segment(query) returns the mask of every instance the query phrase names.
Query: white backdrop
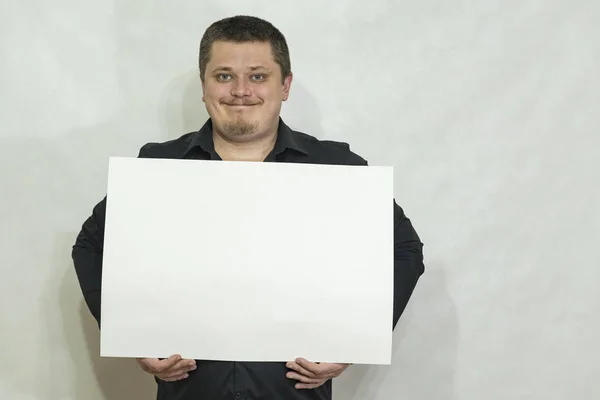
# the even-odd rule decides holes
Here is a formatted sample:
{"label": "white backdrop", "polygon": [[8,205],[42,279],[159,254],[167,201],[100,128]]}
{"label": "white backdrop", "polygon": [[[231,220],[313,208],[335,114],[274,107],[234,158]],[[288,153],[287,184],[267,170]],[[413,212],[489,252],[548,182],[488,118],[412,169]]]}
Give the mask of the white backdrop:
{"label": "white backdrop", "polygon": [[71,246],[82,222],[105,193],[108,156],[135,156],[140,146],[148,141],[167,140],[199,128],[206,118],[196,70],[198,40],[213,20],[236,14],[251,14],[269,19],[284,32],[289,42],[295,79],[282,116],[292,127],[320,137],[347,141],[373,165],[394,165],[397,197],[425,242],[426,271],[394,335],[394,364],[390,367],[354,366],[335,382],[335,399],[495,400],[516,399],[600,399],[600,292],[596,290],[600,280],[600,157],[600,46],[600,2],[594,0],[448,1],[236,1],[150,1],[2,0],[0,16],[0,227],[1,278],[0,397],[4,399],[153,399],[154,381],[129,360],[99,359],[99,333],[83,302],[70,259]]}

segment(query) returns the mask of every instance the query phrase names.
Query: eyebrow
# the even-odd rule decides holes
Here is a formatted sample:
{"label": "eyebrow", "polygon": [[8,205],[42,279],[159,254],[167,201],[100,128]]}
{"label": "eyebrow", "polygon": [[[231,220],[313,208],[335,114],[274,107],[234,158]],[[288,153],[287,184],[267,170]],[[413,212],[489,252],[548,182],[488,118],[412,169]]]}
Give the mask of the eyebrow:
{"label": "eyebrow", "polygon": [[[233,69],[231,67],[223,66],[218,66],[214,69],[213,69],[212,73],[214,73],[218,71],[224,71],[231,72]],[[270,73],[272,71],[266,67],[262,66],[252,66],[249,68],[251,71],[264,70]]]}

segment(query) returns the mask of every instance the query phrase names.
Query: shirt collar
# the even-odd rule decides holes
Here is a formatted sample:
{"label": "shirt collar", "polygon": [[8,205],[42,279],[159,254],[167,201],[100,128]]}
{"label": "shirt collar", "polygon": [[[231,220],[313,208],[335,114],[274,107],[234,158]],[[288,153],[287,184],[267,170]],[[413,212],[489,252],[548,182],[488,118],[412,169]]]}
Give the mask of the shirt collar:
{"label": "shirt collar", "polygon": [[[274,149],[274,153],[277,154],[281,153],[287,149],[291,149],[307,155],[309,154],[305,146],[302,142],[299,133],[294,131],[285,124],[281,118],[279,118],[278,135]],[[197,147],[211,154],[216,152],[214,146],[212,127],[212,123],[211,119],[208,119],[201,129],[193,134],[189,145],[184,152],[184,157],[193,149]]]}

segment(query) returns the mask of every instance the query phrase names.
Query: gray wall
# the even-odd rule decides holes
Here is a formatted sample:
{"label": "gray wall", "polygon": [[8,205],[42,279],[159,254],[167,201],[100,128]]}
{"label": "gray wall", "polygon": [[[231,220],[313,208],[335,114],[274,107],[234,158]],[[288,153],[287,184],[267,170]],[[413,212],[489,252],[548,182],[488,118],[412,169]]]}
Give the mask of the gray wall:
{"label": "gray wall", "polygon": [[280,27],[290,42],[295,80],[282,116],[293,127],[320,137],[347,141],[372,164],[395,166],[396,197],[413,221],[426,245],[427,270],[394,336],[394,364],[390,367],[352,367],[335,383],[336,399],[383,399],[472,400],[600,398],[598,343],[600,336],[599,252],[600,211],[600,81],[600,2],[590,0],[456,1],[331,1],[263,2],[143,1],[3,1],[0,16],[0,122],[0,243],[1,265],[0,397],[8,399],[152,399],[154,382],[130,360],[99,359],[99,333],[82,300],[70,259],[70,248],[82,222],[105,191],[108,156],[135,156],[142,143],[170,139],[199,128],[206,118],[195,66],[199,39],[209,23],[221,17],[244,13],[265,17]]}

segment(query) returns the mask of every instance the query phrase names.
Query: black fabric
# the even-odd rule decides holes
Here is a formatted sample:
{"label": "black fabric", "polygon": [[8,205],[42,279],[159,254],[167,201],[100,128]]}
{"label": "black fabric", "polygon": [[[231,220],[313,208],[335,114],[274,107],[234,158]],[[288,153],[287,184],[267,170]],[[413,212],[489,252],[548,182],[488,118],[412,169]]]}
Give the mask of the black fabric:
{"label": "black fabric", "polygon": [[[299,400],[303,399],[328,400],[332,398],[331,380],[317,389],[299,390],[294,387],[295,381],[285,377],[288,370],[284,363],[230,362],[196,360],[198,369],[191,371],[187,379],[175,382],[158,381],[158,400],[163,400],[272,399]],[[75,269],[84,298],[91,312],[101,328],[101,285],[105,214],[107,197],[94,207],[91,215],[84,223],[73,247],[72,254]],[[417,282],[424,270],[421,240],[401,208],[394,200],[394,300],[392,325],[394,329],[406,306]],[[347,165],[368,165],[365,160],[351,151],[348,143],[320,140],[308,135],[291,130],[281,119],[275,149],[266,157],[265,162],[282,162]],[[155,158],[221,160],[215,150],[212,135],[212,126],[210,118],[199,131],[186,134],[177,139],[161,143],[149,143],[140,148],[139,158]],[[285,224],[285,217],[277,223]]]}

